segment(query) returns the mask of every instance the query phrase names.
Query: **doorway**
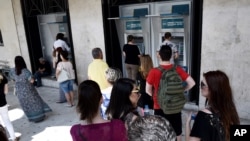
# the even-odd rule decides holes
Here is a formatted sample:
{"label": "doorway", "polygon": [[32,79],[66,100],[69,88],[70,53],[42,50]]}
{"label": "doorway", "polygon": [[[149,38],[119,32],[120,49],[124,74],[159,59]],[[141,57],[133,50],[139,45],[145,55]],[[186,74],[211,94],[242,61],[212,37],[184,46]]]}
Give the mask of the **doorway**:
{"label": "doorway", "polygon": [[60,32],[64,34],[66,38],[65,39],[71,49],[71,61],[75,70],[74,49],[72,40],[71,27],[69,17],[68,0],[20,0],[22,8],[24,23],[28,47],[30,58],[32,72],[35,72],[38,66],[38,61],[40,57],[43,57],[50,62],[52,67],[52,55],[53,43],[56,37],[56,34]]}

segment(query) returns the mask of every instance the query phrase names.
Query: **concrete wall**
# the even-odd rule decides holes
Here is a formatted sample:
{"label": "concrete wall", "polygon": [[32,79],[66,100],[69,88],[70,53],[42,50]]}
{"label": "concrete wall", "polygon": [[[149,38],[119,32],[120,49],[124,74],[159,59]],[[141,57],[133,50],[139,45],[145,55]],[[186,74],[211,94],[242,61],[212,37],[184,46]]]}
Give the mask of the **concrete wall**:
{"label": "concrete wall", "polygon": [[[201,74],[210,70],[216,70],[218,69],[226,72],[229,77],[233,91],[234,97],[238,112],[241,118],[250,119],[250,94],[249,96],[250,88],[249,86],[250,82],[250,78],[249,80],[250,72],[249,70],[250,66],[250,41],[249,43],[250,35],[250,20],[249,16],[250,10],[250,0],[204,0],[203,9],[203,22],[202,43],[201,66]],[[200,100],[200,107],[204,106],[204,99],[201,95]]]}
{"label": "concrete wall", "polygon": [[0,17],[1,21],[0,24],[0,28],[2,32],[2,35],[4,44],[3,48],[1,45],[0,50],[1,55],[0,56],[0,60],[5,60],[9,61],[10,64],[13,68],[14,64],[14,59],[16,55],[22,55],[27,63],[27,67],[30,68],[30,62],[29,58],[27,45],[26,40],[23,23],[21,8],[19,0],[0,0]]}
{"label": "concrete wall", "polygon": [[104,55],[105,55],[104,40],[102,13],[101,1],[99,0],[69,0],[69,6],[71,25],[73,42],[74,44],[75,59],[77,71],[78,78],[78,82],[82,82],[84,80],[88,78],[87,73],[87,68],[89,63],[93,60],[92,53],[91,54],[92,49],[96,47],[100,47],[102,50]]}

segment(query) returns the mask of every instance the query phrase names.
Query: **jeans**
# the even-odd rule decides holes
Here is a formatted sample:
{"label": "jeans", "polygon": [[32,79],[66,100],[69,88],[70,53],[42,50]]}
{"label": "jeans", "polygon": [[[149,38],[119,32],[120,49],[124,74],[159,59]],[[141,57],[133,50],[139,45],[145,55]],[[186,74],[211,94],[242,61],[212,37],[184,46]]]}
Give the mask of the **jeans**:
{"label": "jeans", "polygon": [[41,77],[47,76],[50,74],[47,72],[40,73],[42,72],[37,71],[34,75],[35,80],[37,80],[37,84],[38,88],[40,86],[42,86]]}

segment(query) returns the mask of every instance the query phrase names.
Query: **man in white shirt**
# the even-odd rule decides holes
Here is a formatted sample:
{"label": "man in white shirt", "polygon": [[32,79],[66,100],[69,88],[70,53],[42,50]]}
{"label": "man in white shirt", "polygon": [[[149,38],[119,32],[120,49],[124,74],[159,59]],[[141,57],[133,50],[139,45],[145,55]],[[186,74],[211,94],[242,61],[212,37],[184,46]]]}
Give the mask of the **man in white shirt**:
{"label": "man in white shirt", "polygon": [[171,47],[172,51],[172,56],[170,60],[170,63],[173,64],[174,64],[174,60],[178,59],[179,54],[178,56],[178,50],[176,44],[175,45],[172,41],[171,43],[171,39],[172,37],[170,32],[166,32],[164,36],[164,39],[166,40],[163,41],[161,45],[157,50],[158,53],[159,51],[161,46],[163,45],[167,45]]}
{"label": "man in white shirt", "polygon": [[[53,68],[56,68],[58,62],[62,61],[61,60],[59,56],[59,53],[61,50],[66,51],[69,53],[69,57],[70,55],[70,51],[71,51],[69,47],[65,41],[63,40],[64,38],[64,34],[62,33],[58,33],[56,37],[56,40],[53,45],[53,54],[52,52],[53,56]],[[71,58],[70,56],[69,59]]]}

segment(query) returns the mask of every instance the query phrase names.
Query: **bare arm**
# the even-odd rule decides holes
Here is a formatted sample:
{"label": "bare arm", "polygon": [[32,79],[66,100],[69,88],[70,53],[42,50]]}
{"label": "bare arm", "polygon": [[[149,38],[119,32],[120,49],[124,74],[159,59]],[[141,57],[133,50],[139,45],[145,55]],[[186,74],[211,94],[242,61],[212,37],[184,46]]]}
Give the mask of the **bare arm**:
{"label": "bare arm", "polygon": [[8,92],[8,84],[5,84],[4,87],[4,93],[7,94]]}
{"label": "bare arm", "polygon": [[123,56],[126,57],[126,54],[123,50]]}
{"label": "bare arm", "polygon": [[147,82],[146,83],[146,93],[151,96],[152,96],[153,92],[153,86],[151,85]]}
{"label": "bare arm", "polygon": [[196,137],[192,137],[190,136],[191,128],[190,122],[191,124],[191,117],[192,113],[191,111],[188,115],[186,122],[185,135],[185,140],[188,141],[200,141],[201,139]]}
{"label": "bare arm", "polygon": [[177,59],[179,56],[178,52],[175,52],[174,55],[174,59]]}
{"label": "bare arm", "polygon": [[58,69],[56,69],[56,77],[58,80],[58,77],[61,71]]}
{"label": "bare arm", "polygon": [[187,85],[185,89],[185,91],[187,91],[191,89],[195,84],[195,82],[191,76],[188,76],[188,78],[186,80]]}

